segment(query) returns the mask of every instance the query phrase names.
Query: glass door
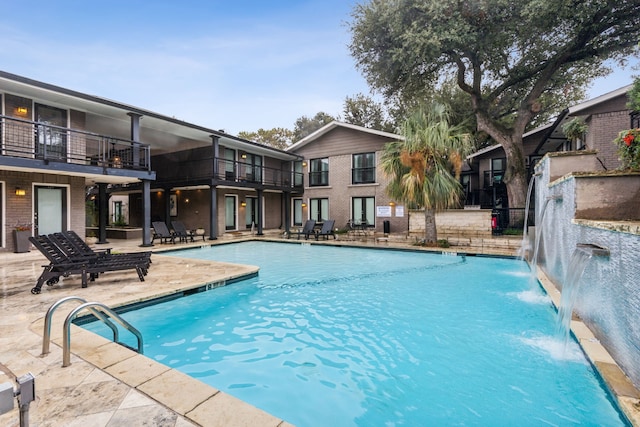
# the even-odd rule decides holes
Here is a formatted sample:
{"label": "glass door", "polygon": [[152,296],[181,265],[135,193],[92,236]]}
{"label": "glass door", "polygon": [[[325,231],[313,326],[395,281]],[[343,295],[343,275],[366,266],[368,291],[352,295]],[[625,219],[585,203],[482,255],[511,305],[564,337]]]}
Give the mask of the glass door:
{"label": "glass door", "polygon": [[237,212],[237,196],[225,196],[225,231],[233,231],[237,229],[237,224],[236,220]]}
{"label": "glass door", "polygon": [[258,199],[255,197],[246,197],[246,205],[245,209],[246,211],[245,215],[246,221],[246,229],[251,229],[257,226],[258,222],[257,217],[258,205],[257,207]]}
{"label": "glass door", "polygon": [[36,128],[36,157],[45,159],[66,161],[67,151],[67,134],[66,130],[67,122],[67,114],[66,110],[39,104],[35,104],[35,121],[39,123]]}
{"label": "glass door", "polygon": [[50,234],[67,230],[67,191],[66,187],[55,187],[35,186],[35,196],[34,217],[36,234]]}

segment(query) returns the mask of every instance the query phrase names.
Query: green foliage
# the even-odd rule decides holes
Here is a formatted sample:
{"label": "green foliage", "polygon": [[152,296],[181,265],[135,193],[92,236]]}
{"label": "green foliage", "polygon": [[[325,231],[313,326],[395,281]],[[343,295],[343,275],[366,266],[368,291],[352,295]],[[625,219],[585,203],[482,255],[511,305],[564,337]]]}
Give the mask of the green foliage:
{"label": "green foliage", "polygon": [[640,37],[640,3],[636,0],[601,1],[539,0],[488,0],[480,1],[432,0],[374,1],[355,6],[350,27],[352,35],[350,51],[372,88],[380,91],[389,99],[408,100],[412,98],[424,99],[426,89],[440,86],[452,78],[469,99],[479,130],[485,132],[504,147],[507,158],[507,173],[505,179],[514,208],[524,202],[526,191],[526,174],[523,157],[522,136],[526,130],[583,98],[586,85],[591,79],[610,73],[605,61],[612,60],[622,64],[638,51],[637,41]]}
{"label": "green foliage", "polygon": [[260,143],[279,149],[283,150],[293,143],[294,134],[291,130],[283,128],[275,128],[267,130],[261,128],[255,132],[250,132],[242,131],[237,136],[244,139]]}
{"label": "green foliage", "polygon": [[640,170],[640,129],[630,129],[621,131],[613,142],[618,146],[618,152],[621,162],[621,169]]}
{"label": "green foliage", "polygon": [[[425,209],[425,238],[428,242],[435,241],[435,219],[432,211],[443,210],[457,205],[462,188],[458,180],[463,161],[473,148],[469,135],[464,133],[462,127],[449,125],[447,111],[443,105],[434,103],[418,109],[407,118],[400,129],[403,140],[386,144],[381,158],[381,165],[384,173],[390,178],[386,190],[390,197],[409,206],[416,206]],[[433,240],[428,236],[434,236]]]}
{"label": "green foliage", "polygon": [[633,111],[640,112],[640,78],[635,78],[632,89],[627,94],[629,100],[626,106]]}
{"label": "green foliage", "polygon": [[393,133],[395,128],[392,122],[386,120],[384,108],[381,104],[376,102],[371,98],[360,93],[352,97],[347,96],[344,103],[343,113],[345,122],[371,129],[385,131]]}
{"label": "green foliage", "polygon": [[293,135],[293,142],[298,141],[309,135],[329,123],[338,119],[324,112],[319,112],[312,118],[304,116],[297,119],[294,125]]}
{"label": "green foliage", "polygon": [[437,242],[437,246],[441,248],[449,248],[450,246],[450,244],[447,239],[438,239]]}
{"label": "green foliage", "polygon": [[570,141],[574,142],[578,140],[583,138],[588,128],[584,120],[578,117],[576,117],[568,122],[562,125],[562,130],[564,134]]}
{"label": "green foliage", "polygon": [[502,234],[505,235],[522,235],[523,233],[523,229],[521,228],[507,228],[503,230],[502,229]]}

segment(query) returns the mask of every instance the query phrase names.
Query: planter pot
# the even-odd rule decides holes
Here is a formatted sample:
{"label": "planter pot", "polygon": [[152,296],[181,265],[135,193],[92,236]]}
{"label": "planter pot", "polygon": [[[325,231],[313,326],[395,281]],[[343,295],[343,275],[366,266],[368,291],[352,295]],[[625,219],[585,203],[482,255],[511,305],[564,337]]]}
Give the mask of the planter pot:
{"label": "planter pot", "polygon": [[19,253],[30,252],[31,243],[28,239],[32,233],[29,231],[21,231],[13,230],[14,244],[14,252]]}
{"label": "planter pot", "polygon": [[89,236],[85,238],[85,242],[90,245],[93,245],[97,243],[98,239],[98,238],[93,236]]}

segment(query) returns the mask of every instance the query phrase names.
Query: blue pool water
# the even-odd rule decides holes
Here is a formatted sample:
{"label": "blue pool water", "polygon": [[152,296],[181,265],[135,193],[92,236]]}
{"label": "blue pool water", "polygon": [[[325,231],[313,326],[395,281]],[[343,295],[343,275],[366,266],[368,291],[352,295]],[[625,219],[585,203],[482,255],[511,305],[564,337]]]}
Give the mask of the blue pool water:
{"label": "blue pool water", "polygon": [[[176,256],[260,265],[259,276],[223,287],[125,313],[124,317],[144,333],[146,355],[299,426],[432,426],[454,425],[477,426],[626,426],[575,342],[567,348],[555,336],[556,312],[540,288],[531,289],[527,264],[511,259],[449,256],[414,252],[262,242],[248,242],[174,252]],[[111,332],[96,323],[86,326],[109,337]]]}

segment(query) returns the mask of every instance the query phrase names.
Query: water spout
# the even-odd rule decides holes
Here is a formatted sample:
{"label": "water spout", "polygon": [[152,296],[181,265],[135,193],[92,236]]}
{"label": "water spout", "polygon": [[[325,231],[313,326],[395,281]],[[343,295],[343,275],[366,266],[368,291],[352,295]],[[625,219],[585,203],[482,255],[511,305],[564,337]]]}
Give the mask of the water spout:
{"label": "water spout", "polygon": [[537,267],[537,263],[539,250],[540,241],[542,233],[542,226],[549,202],[553,200],[554,201],[563,201],[562,195],[551,195],[546,198],[542,207],[540,217],[536,222],[537,223],[536,230],[535,242],[532,260],[531,264],[532,268],[532,271],[535,277],[535,272]]}
{"label": "water spout", "polygon": [[575,304],[577,299],[579,283],[591,257],[601,257],[608,258],[610,253],[609,249],[592,244],[577,244],[571,256],[562,288],[562,292],[560,304],[558,311],[558,331],[566,346],[569,340],[571,321]]}
{"label": "water spout", "polygon": [[537,176],[541,175],[541,173],[537,173],[532,176],[530,180],[527,192],[527,196],[525,210],[525,215],[523,227],[523,236],[521,245],[518,256],[520,260],[524,260],[527,256],[527,252],[530,248],[528,238],[528,220],[530,205],[531,196]]}

